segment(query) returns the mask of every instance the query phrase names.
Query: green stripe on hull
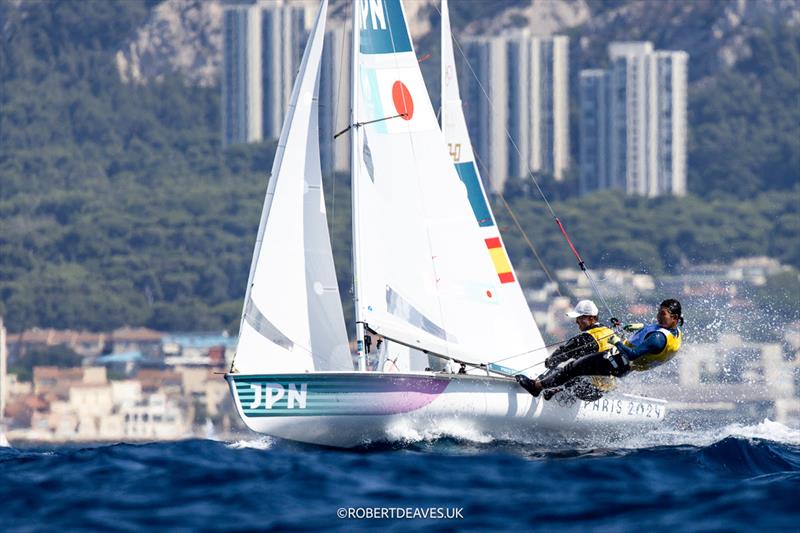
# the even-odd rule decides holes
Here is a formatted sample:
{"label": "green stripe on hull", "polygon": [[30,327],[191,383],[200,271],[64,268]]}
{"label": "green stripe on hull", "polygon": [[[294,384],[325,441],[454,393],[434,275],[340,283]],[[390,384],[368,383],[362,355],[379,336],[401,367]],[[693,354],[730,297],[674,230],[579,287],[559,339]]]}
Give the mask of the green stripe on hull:
{"label": "green stripe on hull", "polygon": [[267,417],[353,415],[383,415],[409,412],[428,405],[447,387],[449,380],[426,376],[342,375],[289,374],[268,376],[232,376],[235,392],[245,417]]}

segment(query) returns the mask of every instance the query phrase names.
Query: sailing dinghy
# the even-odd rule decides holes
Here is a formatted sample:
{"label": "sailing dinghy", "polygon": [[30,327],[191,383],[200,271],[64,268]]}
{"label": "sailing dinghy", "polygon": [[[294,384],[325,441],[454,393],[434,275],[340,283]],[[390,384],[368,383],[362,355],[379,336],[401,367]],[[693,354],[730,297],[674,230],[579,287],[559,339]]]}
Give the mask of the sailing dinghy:
{"label": "sailing dinghy", "polygon": [[[249,275],[236,355],[227,378],[239,414],[250,430],[276,437],[313,444],[350,447],[394,440],[409,428],[421,433],[434,433],[451,426],[497,439],[541,438],[551,433],[576,434],[637,428],[662,421],[665,413],[664,401],[612,393],[597,401],[546,402],[525,392],[511,376],[516,373],[538,374],[547,353],[503,245],[473,159],[456,86],[447,83],[447,103],[444,120],[449,142],[461,143],[461,159],[453,164],[422,78],[400,0],[355,1],[353,7],[353,75],[351,93],[353,260],[358,366],[356,371],[349,348],[328,231],[320,168],[318,130],[318,80],[328,0],[323,0],[307,43],[274,160]],[[377,368],[368,370],[364,337],[380,336]],[[452,46],[448,42],[442,62],[454,68]],[[449,42],[449,21],[445,9],[442,22]]]}

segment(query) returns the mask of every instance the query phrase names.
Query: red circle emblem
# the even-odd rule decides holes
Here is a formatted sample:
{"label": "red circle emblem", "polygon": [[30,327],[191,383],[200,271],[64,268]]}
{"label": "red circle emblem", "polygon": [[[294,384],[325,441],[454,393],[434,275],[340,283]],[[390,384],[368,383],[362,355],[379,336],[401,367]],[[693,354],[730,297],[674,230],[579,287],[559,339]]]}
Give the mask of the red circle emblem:
{"label": "red circle emblem", "polygon": [[398,114],[403,115],[402,119],[409,120],[412,118],[414,110],[413,100],[407,87],[401,81],[397,81],[393,84],[392,91],[392,96],[393,102]]}

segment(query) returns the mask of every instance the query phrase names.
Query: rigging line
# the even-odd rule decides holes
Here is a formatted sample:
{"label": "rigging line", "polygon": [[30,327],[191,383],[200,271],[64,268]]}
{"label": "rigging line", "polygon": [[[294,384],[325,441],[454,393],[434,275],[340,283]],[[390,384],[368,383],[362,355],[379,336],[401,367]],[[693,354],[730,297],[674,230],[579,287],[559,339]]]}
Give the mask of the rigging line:
{"label": "rigging line", "polygon": [[514,212],[502,193],[498,193],[505,207],[523,238],[539,263],[550,283],[554,285],[559,296],[563,297],[563,294],[561,293],[558,281],[554,279],[542,260],[533,244],[519,222]]}
{"label": "rigging line", "polygon": [[[491,361],[486,364],[492,364],[501,362],[522,355],[539,351],[563,344],[569,341],[571,339],[565,339],[565,340],[549,344],[542,347],[530,350],[492,361]],[[604,340],[612,338],[615,335],[622,337],[618,333],[613,333],[601,337],[597,340]],[[580,349],[582,347],[578,347],[570,350],[566,350],[561,354],[570,354]],[[540,362],[526,368],[531,368],[543,363]]]}
{"label": "rigging line", "polygon": [[366,125],[374,123],[407,116],[407,113],[400,113],[400,114],[362,122],[357,122],[354,124],[348,125],[348,127],[335,134],[333,138],[335,139],[348,131],[354,127],[357,128]]}
{"label": "rigging line", "polygon": [[[528,163],[528,175],[532,180],[555,222],[561,231],[570,247],[578,260],[579,267],[590,282],[592,288],[608,311],[610,316],[614,317],[614,314],[597,286],[587,267],[569,238],[563,225],[557,216],[546,196],[535,177],[533,172]],[[470,72],[493,111],[495,107],[488,93],[475,72],[459,42],[452,34],[452,38]],[[503,126],[506,136],[516,152],[522,158],[521,152],[511,135],[507,127]],[[441,14],[437,6],[432,4],[435,10]],[[617,323],[613,323],[615,328]]]}
{"label": "rigging line", "polygon": [[[529,248],[533,253],[539,264],[549,281],[555,285],[558,295],[563,297],[563,294],[561,293],[558,281],[554,279],[541,257],[519,222],[515,214],[506,200],[502,192],[497,192],[505,206],[516,226],[522,235]],[[473,155],[477,164],[479,164],[487,172],[488,168],[483,162],[475,151],[473,151]],[[482,175],[488,175],[488,173],[484,174]]]}
{"label": "rigging line", "polygon": [[[521,373],[537,366],[541,365],[545,363],[545,361],[541,361],[519,371]],[[576,351],[580,348],[574,348],[574,349],[563,352],[564,353],[571,353]],[[609,335],[607,336],[603,338],[609,338],[613,336],[614,335]]]}
{"label": "rigging line", "polygon": [[[474,363],[462,360],[455,357],[423,349],[413,344],[384,335],[382,337],[387,340],[406,347],[417,350],[429,356],[431,356],[448,361],[452,361],[465,366],[483,370],[487,372],[492,372],[507,377],[513,377],[513,375],[499,370],[489,368],[490,363]],[[372,333],[380,335],[376,332],[367,326],[366,326]]]}
{"label": "rigging line", "polygon": [[520,374],[521,374],[531,369],[541,365],[543,365],[546,363],[543,361],[541,361],[522,369],[517,372]]}

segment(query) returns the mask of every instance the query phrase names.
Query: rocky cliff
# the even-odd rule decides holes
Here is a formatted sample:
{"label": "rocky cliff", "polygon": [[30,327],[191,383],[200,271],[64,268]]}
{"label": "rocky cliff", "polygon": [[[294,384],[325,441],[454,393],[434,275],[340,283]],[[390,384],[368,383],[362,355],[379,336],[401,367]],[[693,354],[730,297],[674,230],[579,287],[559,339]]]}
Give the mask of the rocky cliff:
{"label": "rocky cliff", "polygon": [[[572,37],[576,53],[576,68],[604,65],[608,43],[617,40],[650,40],[660,49],[687,50],[691,57],[690,77],[696,81],[751,55],[747,42],[750,36],[767,26],[785,23],[792,25],[800,24],[800,4],[795,0],[700,0],[688,2],[684,0],[633,0],[613,3],[599,0],[509,0],[490,3],[451,1],[455,34],[499,35],[526,27],[534,34],[568,33]],[[153,8],[150,18],[125,47],[116,54],[120,76],[127,81],[145,83],[171,72],[181,72],[190,82],[201,85],[213,85],[218,82],[221,54],[222,0],[165,0]],[[410,0],[405,4],[414,40],[428,39],[431,32],[438,32],[438,0]],[[330,8],[331,18],[341,23],[349,17],[349,0],[332,0]],[[305,6],[309,22],[317,6],[316,0],[291,0]]]}
{"label": "rocky cliff", "polygon": [[180,73],[191,83],[205,86],[217,84],[221,62],[222,32],[222,4],[217,1],[189,0],[167,0],[154,7],[149,19],[127,46],[116,54],[117,65],[122,79],[129,82],[145,83],[151,80],[156,80],[172,72]]}

